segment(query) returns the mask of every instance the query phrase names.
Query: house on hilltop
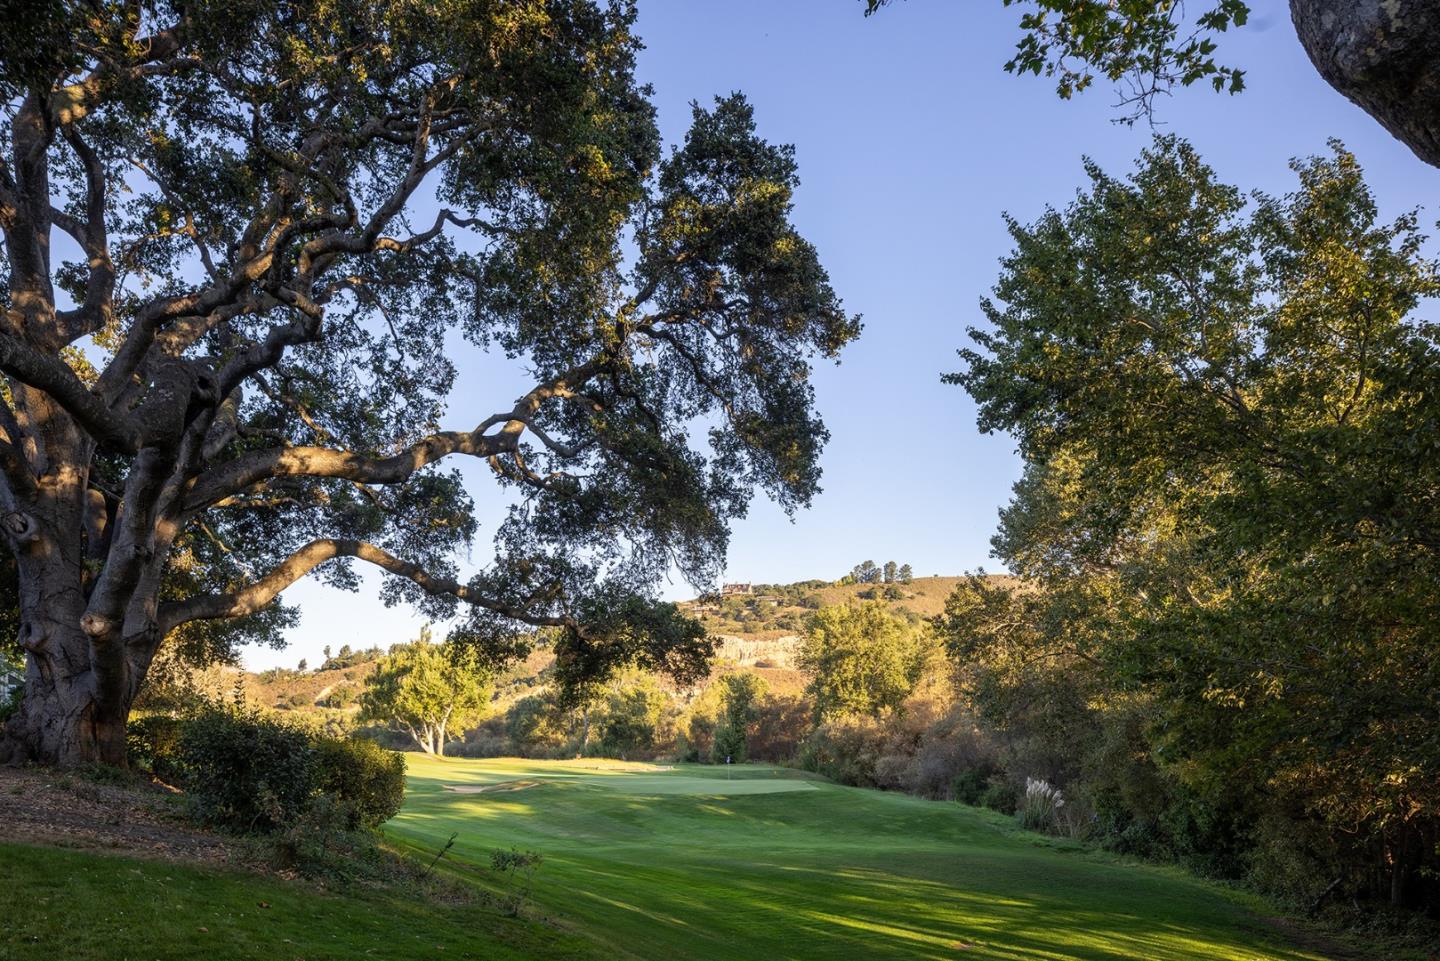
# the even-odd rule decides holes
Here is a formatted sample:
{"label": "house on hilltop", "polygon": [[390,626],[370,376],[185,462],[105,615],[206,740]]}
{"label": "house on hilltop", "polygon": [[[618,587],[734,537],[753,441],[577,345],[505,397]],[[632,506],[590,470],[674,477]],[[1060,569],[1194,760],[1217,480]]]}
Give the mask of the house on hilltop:
{"label": "house on hilltop", "polygon": [[722,585],[721,592],[722,597],[745,595],[750,595],[754,593],[753,583],[727,583]]}

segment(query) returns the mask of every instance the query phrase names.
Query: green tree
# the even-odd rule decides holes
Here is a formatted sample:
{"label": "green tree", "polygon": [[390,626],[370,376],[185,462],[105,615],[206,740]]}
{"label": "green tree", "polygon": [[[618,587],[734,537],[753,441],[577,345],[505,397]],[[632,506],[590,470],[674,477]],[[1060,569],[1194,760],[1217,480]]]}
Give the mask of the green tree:
{"label": "green tree", "polygon": [[563,747],[573,739],[568,725],[566,711],[553,691],[546,691],[539,694],[530,695],[516,701],[506,713],[505,722],[507,734],[521,751],[553,752]]}
{"label": "green tree", "polygon": [[307,671],[308,667],[308,663],[306,659],[302,659],[298,662],[297,669],[298,671],[303,672]]}
{"label": "green tree", "polygon": [[488,710],[492,691],[492,674],[479,664],[473,650],[451,644],[438,645],[431,642],[428,626],[416,642],[393,646],[390,653],[379,660],[374,671],[366,678],[364,691],[360,699],[361,719],[392,724],[406,732],[425,753],[443,755],[448,731],[470,725],[480,720]]}
{"label": "green tree", "polygon": [[713,735],[711,758],[716,763],[725,763],[727,758],[733,763],[744,763],[749,755],[749,737],[760,716],[760,702],[767,689],[765,680],[752,672],[727,674],[721,681],[721,695],[720,712]]}
{"label": "green tree", "polygon": [[846,714],[877,716],[887,711],[897,709],[914,688],[923,668],[926,651],[921,633],[904,619],[889,612],[881,602],[826,607],[812,614],[806,635],[802,639],[796,663],[812,677],[808,686],[819,720]]}
{"label": "green tree", "polygon": [[[1091,86],[1099,76],[1117,85],[1120,102],[1130,110],[1121,118],[1128,122],[1151,115],[1156,97],[1199,82],[1235,94],[1244,88],[1244,71],[1218,62],[1215,54],[1221,35],[1250,21],[1251,5],[1247,0],[1209,0],[1193,18],[1187,18],[1186,4],[1163,0],[1002,0],[1007,5],[1034,7],[1020,18],[1022,35],[1006,71],[1054,77],[1060,97],[1067,99]],[[1363,3],[1352,0],[1291,0],[1288,7],[1299,40],[1325,82],[1371,115],[1427,163],[1440,167],[1440,9],[1426,0],[1394,0],[1384,3]],[[895,0],[865,0],[867,16]]]}
{"label": "green tree", "polygon": [[913,571],[911,565],[907,563],[900,566],[897,576],[898,583],[909,584],[913,582]]}
{"label": "green tree", "polygon": [[[130,4],[53,4],[0,39],[4,121],[0,126],[0,215],[7,278],[0,285],[0,536],[18,564],[20,640],[28,657],[25,705],[7,724],[0,755],[64,763],[125,763],[125,721],[157,650],[173,635],[219,657],[250,641],[278,642],[295,615],[275,600],[305,575],[355,590],[360,562],[385,572],[381,596],[440,619],[464,610],[453,636],[501,658],[525,647],[535,626],[556,628],[557,680],[572,685],[632,662],[691,678],[705,671],[711,647],[699,625],[653,597],[658,580],[675,566],[694,583],[710,583],[722,566],[728,527],[758,489],[794,511],[816,492],[825,430],[814,409],[810,361],[835,356],[860,328],[842,309],[812,248],[790,224],[794,152],[758,139],[750,106],[737,94],[696,109],[683,145],[663,157],[649,90],[635,81],[634,5],[581,1],[416,4],[410,0],[258,0],[240,5],[139,0]],[[454,458],[474,458],[511,512],[497,532],[493,560],[463,581],[454,564],[477,530]],[[525,371],[519,398],[452,398],[451,337],[460,337]],[[692,446],[687,424],[714,417],[707,447]]]}
{"label": "green tree", "polygon": [[866,584],[879,582],[881,575],[881,570],[872,560],[867,560],[853,567],[850,577],[853,583],[861,583]]}
{"label": "green tree", "polygon": [[608,755],[625,758],[637,753],[650,752],[655,748],[670,705],[670,699],[651,675],[640,674],[614,683],[608,694],[605,717],[601,727],[601,744]]}
{"label": "green tree", "polygon": [[1440,661],[1433,657],[1440,620],[1440,431],[1440,328],[1413,315],[1421,301],[1440,293],[1436,264],[1423,255],[1416,213],[1383,223],[1354,158],[1337,146],[1332,156],[1295,162],[1299,188],[1285,197],[1245,196],[1220,182],[1183,141],[1160,137],[1127,181],[1088,166],[1091,187],[1068,208],[1010,228],[1015,240],[981,330],[955,379],[977,399],[981,429],[1012,432],[1027,465],[994,541],[997,555],[1049,600],[1032,616],[1123,688],[1154,701],[1153,748],[1197,787],[1219,785],[1326,825],[1360,884],[1378,857],[1387,867],[1390,898],[1402,904],[1418,871],[1434,868],[1433,837],[1440,823],[1440,744],[1431,735],[1440,697]]}
{"label": "green tree", "polygon": [[883,569],[883,575],[882,579],[884,583],[889,584],[894,583],[897,579],[897,573],[898,569],[896,563],[892,560],[885,563]]}

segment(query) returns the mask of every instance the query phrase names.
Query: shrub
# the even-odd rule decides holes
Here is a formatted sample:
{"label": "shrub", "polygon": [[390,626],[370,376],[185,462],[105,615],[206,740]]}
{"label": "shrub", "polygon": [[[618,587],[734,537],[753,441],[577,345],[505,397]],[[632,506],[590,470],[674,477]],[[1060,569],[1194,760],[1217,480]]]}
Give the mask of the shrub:
{"label": "shrub", "polygon": [[795,757],[811,726],[811,710],[804,698],[798,696],[770,693],[760,700],[754,729],[749,738],[749,754],[754,759],[774,762],[791,760]]}
{"label": "shrub", "polygon": [[141,717],[128,725],[128,752],[132,765],[167,783],[176,783],[181,779],[180,759],[180,746],[184,723],[181,719],[159,714]]}
{"label": "shrub", "polygon": [[865,787],[877,787],[876,770],[885,737],[884,724],[871,718],[846,717],[826,722],[815,729],[801,746],[798,760],[803,768],[844,784]]}
{"label": "shrub", "polygon": [[1019,802],[1019,793],[1015,786],[1003,775],[994,775],[990,779],[979,801],[980,805],[1003,814],[1012,815],[1016,812]]}
{"label": "shrub", "polygon": [[976,766],[964,768],[952,778],[950,788],[952,798],[957,802],[973,806],[989,806],[984,803],[987,793],[992,789],[992,781],[999,772],[994,766],[987,762]]}
{"label": "shrub", "polygon": [[323,796],[331,798],[344,812],[347,829],[353,830],[359,827],[376,827],[397,814],[404,800],[405,782],[405,763],[402,755],[387,750],[368,740],[326,737],[315,740],[314,788]]}
{"label": "shrub", "polygon": [[183,785],[199,820],[243,830],[273,830],[298,817],[313,793],[315,749],[310,737],[303,731],[254,712],[237,709],[211,708],[184,723],[177,752]]}
{"label": "shrub", "polygon": [[491,870],[504,879],[505,894],[500,905],[512,916],[519,916],[528,900],[533,876],[544,858],[539,852],[497,849],[491,852]]}
{"label": "shrub", "polygon": [[344,708],[355,704],[358,699],[358,690],[350,684],[338,684],[327,694],[323,700],[315,702],[321,706],[332,708]]}
{"label": "shrub", "polygon": [[1025,792],[1019,803],[1016,815],[1021,827],[1030,830],[1044,832],[1054,832],[1059,824],[1059,816],[1065,802],[1060,790],[1042,779],[1027,778]]}

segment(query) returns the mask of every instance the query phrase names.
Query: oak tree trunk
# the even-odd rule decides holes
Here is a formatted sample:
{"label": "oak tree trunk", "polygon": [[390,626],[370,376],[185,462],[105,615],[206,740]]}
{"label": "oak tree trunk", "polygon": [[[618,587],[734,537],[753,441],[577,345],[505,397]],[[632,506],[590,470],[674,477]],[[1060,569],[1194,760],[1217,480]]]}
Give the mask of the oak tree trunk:
{"label": "oak tree trunk", "polygon": [[[158,592],[154,577],[143,577],[119,606],[128,613],[116,623],[87,618],[88,595],[94,590],[94,565],[86,562],[109,545],[100,520],[105,508],[91,504],[80,481],[61,477],[40,487],[28,504],[5,515],[5,527],[16,561],[20,627],[17,640],[25,652],[25,688],[20,706],[0,732],[0,763],[37,763],[70,767],[96,763],[122,767],[127,764],[126,729],[129,712],[158,645],[159,633],[154,616]],[[151,538],[145,549],[151,561],[169,545]]]}
{"label": "oak tree trunk", "polygon": [[26,680],[22,702],[0,735],[0,763],[34,762],[65,767],[97,763],[120,767],[126,766],[126,726],[130,708],[148,663],[148,651],[121,651],[113,657],[103,649],[106,645],[125,646],[118,638],[96,641],[77,626],[67,626],[37,612],[23,620],[22,634],[26,648]]}
{"label": "oak tree trunk", "polygon": [[[6,727],[0,746],[0,760],[37,762],[68,767],[96,763],[122,767],[126,765],[126,725],[130,704],[129,697],[108,699],[97,696],[89,669],[82,669],[77,675],[56,669],[54,658],[32,655],[27,658],[27,677],[23,702]],[[74,652],[89,640],[81,635],[77,643],[55,643],[60,663],[74,662]]]}

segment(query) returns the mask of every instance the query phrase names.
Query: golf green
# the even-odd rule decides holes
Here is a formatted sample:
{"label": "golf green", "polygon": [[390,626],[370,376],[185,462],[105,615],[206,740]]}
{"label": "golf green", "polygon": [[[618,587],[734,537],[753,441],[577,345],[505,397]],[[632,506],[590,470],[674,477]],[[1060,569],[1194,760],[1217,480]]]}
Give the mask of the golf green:
{"label": "golf green", "polygon": [[418,851],[436,851],[455,835],[446,859],[453,869],[494,887],[488,859],[495,848],[539,851],[545,859],[534,876],[530,911],[597,942],[607,956],[644,959],[1052,959],[1295,961],[1319,956],[1281,945],[1248,899],[1175,869],[1125,862],[1070,842],[1017,831],[1010,819],[964,806],[834,785],[794,771],[755,765],[730,768],[631,764],[589,760],[569,762],[439,759],[410,755],[408,801],[386,833]]}

